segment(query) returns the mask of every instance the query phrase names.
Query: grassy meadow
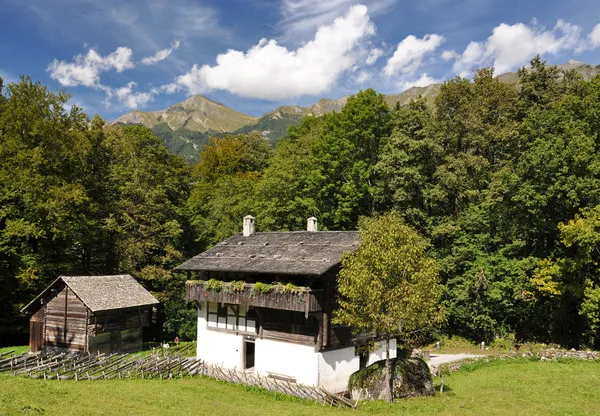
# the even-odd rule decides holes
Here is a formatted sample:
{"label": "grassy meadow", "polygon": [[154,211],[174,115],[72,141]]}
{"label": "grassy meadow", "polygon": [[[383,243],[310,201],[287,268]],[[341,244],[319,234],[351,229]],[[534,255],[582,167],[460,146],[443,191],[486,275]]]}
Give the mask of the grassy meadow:
{"label": "grassy meadow", "polygon": [[[470,364],[457,372],[444,377],[444,393],[432,397],[398,400],[391,405],[380,402],[363,403],[359,410],[333,409],[302,400],[204,378],[199,378],[167,381],[149,380],[45,381],[0,374],[0,415],[96,415],[119,414],[145,415],[149,414],[182,416],[190,414],[213,415],[338,415],[348,414],[383,415],[433,414],[440,415],[591,415],[600,414],[600,362],[565,360],[549,362],[541,361],[517,360]],[[435,379],[438,389],[440,380]]]}

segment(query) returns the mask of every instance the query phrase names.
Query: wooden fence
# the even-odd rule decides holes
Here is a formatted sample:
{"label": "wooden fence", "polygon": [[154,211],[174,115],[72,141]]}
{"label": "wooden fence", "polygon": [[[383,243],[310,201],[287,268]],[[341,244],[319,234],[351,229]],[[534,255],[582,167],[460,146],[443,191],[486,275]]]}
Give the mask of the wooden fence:
{"label": "wooden fence", "polygon": [[314,400],[315,402],[336,407],[344,407],[357,408],[358,403],[339,395],[334,394],[321,387],[311,386],[306,386],[289,381],[271,377],[252,374],[242,371],[230,369],[224,369],[218,366],[207,364],[198,360],[199,365],[195,368],[195,374],[199,374],[220,380],[250,386],[254,386],[262,388],[266,390],[280,393],[286,395],[298,397],[309,400]]}
{"label": "wooden fence", "polygon": [[143,357],[138,354],[124,354],[98,355],[79,353],[63,353],[26,353],[5,358],[0,358],[0,372],[9,372],[14,375],[49,380],[72,380],[81,381],[118,378],[169,379],[199,376],[204,376],[224,381],[250,386],[260,387],[266,390],[286,395],[298,397],[331,406],[357,408],[358,403],[330,392],[321,387],[301,385],[284,379],[257,375],[238,370],[226,369],[174,353],[166,355],[160,354]]}

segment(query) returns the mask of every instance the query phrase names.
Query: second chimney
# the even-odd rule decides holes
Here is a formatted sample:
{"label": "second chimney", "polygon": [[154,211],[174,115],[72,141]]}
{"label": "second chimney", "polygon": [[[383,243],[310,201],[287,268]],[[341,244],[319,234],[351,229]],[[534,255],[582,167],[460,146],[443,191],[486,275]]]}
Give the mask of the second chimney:
{"label": "second chimney", "polygon": [[254,232],[254,222],[255,218],[252,215],[248,215],[243,218],[243,236],[246,237],[251,236]]}
{"label": "second chimney", "polygon": [[318,230],[317,222],[317,218],[313,217],[311,217],[307,219],[307,231],[312,232],[317,232]]}

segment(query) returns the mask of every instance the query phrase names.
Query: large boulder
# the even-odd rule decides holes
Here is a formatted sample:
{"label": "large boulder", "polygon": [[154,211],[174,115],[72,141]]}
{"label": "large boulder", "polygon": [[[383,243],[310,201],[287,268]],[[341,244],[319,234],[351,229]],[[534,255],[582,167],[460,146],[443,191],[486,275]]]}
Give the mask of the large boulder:
{"label": "large boulder", "polygon": [[[392,398],[401,398],[431,395],[435,394],[432,378],[429,368],[425,362],[419,358],[396,358],[391,360],[391,374]],[[381,360],[352,374],[349,380],[349,389],[351,390],[353,399],[370,400],[385,399],[385,360]]]}

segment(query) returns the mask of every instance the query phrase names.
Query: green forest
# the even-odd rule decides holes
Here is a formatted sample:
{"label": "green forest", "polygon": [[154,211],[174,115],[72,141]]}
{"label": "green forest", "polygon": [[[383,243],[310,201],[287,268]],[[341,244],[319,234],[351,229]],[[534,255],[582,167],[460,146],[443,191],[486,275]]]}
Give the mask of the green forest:
{"label": "green forest", "polygon": [[67,105],[69,94],[53,91],[25,76],[0,91],[0,345],[26,344],[29,323],[19,310],[58,275],[130,273],[162,301],[159,338],[195,338],[195,310],[184,302],[185,278],[169,271],[185,259],[240,231],[244,214],[256,216],[256,231],[303,230],[310,215],[318,218],[321,230],[355,230],[361,218],[394,211],[431,243],[429,253],[437,262],[443,287],[442,304],[446,317],[437,335],[459,335],[477,342],[503,337],[517,341],[554,342],[566,347],[600,347],[600,75],[585,81],[580,75],[548,65],[538,57],[519,71],[516,85],[499,82],[491,68],[480,69],[472,79],[455,78],[445,83],[433,105],[420,98],[390,109],[383,96],[370,88],[350,98],[342,111],[304,119],[274,146],[257,134],[242,134],[209,139],[195,165],[167,152],[160,139],[143,126],[111,126],[98,116],[91,119],[79,108]]}

